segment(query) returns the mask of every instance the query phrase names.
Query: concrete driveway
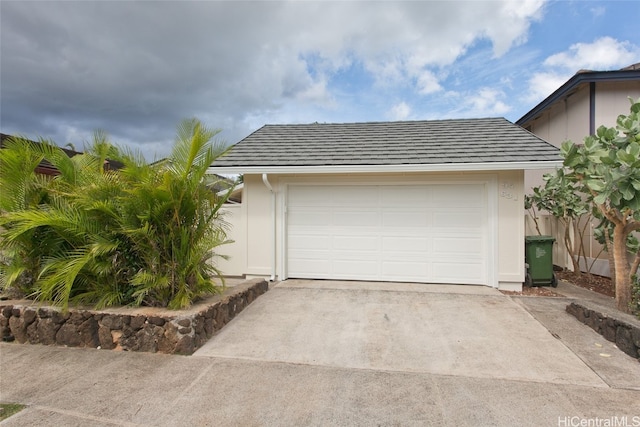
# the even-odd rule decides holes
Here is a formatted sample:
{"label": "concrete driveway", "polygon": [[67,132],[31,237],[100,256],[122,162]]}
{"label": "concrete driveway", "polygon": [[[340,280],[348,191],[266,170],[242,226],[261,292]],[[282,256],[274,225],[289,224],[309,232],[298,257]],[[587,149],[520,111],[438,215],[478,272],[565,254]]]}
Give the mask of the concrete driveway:
{"label": "concrete driveway", "polygon": [[1,423],[2,427],[54,425],[75,426],[372,426],[485,426],[640,425],[640,364],[563,311],[569,299],[510,297],[485,287],[337,282],[289,281],[280,283],[248,307],[193,356],[180,356],[0,343],[0,402],[21,402],[29,407]]}
{"label": "concrete driveway", "polygon": [[280,283],[258,300],[197,352],[195,356],[237,358],[265,361],[387,371],[416,372],[445,375],[587,385],[595,387],[607,387],[602,379],[579,358],[530,315],[523,307],[494,289],[482,286],[464,286],[291,280]]}

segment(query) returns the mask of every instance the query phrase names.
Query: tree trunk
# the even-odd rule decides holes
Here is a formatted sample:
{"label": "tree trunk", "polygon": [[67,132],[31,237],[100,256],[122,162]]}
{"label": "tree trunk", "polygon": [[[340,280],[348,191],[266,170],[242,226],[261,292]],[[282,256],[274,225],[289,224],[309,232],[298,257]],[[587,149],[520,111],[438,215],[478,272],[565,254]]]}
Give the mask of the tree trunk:
{"label": "tree trunk", "polygon": [[613,244],[613,255],[615,267],[615,289],[617,309],[630,314],[631,294],[631,286],[630,267],[627,255],[627,248],[626,244],[627,234],[624,229],[624,225],[620,224],[616,224],[614,229]]}
{"label": "tree trunk", "polygon": [[571,220],[566,220],[561,222],[564,226],[564,244],[572,263],[573,268],[574,272],[577,276],[581,276],[582,274],[578,261],[576,258],[575,251],[572,240],[570,234],[573,223]]}
{"label": "tree trunk", "polygon": [[610,274],[611,279],[614,284],[616,283],[616,275],[613,246],[612,240],[609,232],[609,228],[605,226],[604,230],[605,238],[605,244],[609,266]]}

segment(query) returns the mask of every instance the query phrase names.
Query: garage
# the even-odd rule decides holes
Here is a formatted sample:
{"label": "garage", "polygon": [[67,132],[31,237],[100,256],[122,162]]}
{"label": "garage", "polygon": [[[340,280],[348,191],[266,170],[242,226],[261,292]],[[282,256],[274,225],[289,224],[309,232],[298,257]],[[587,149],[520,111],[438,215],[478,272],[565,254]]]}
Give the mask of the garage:
{"label": "garage", "polygon": [[287,194],[287,223],[286,227],[287,277],[294,278],[389,281],[459,284],[489,284],[490,225],[488,219],[488,196],[486,183],[444,183],[440,184],[385,185],[290,185]]}
{"label": "garage", "polygon": [[386,122],[282,124],[265,125],[238,143],[223,157],[216,160],[209,171],[218,174],[243,174],[242,202],[233,208],[232,245],[226,245],[228,257],[218,266],[227,274],[283,280],[290,278],[484,285],[512,291],[521,290],[524,277],[524,171],[553,169],[563,164],[557,148],[503,118]]}

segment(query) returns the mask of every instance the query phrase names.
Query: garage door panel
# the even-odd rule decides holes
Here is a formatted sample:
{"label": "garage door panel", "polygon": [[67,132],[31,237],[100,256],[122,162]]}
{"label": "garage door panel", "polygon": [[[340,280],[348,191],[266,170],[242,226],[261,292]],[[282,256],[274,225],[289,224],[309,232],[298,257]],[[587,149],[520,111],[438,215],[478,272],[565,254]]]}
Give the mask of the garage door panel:
{"label": "garage door panel", "polygon": [[331,211],[327,210],[313,209],[315,210],[297,209],[290,209],[289,216],[289,226],[303,226],[312,227],[329,226],[331,223]]}
{"label": "garage door panel", "polygon": [[430,275],[429,266],[427,262],[415,262],[401,261],[395,262],[387,261],[382,263],[382,279],[390,281],[394,281],[397,276],[415,278],[412,280],[420,281]]}
{"label": "garage door panel", "polygon": [[379,223],[379,216],[378,212],[367,210],[347,210],[345,211],[333,211],[331,215],[331,224],[346,227],[358,227],[377,226]]}
{"label": "garage door panel", "polygon": [[486,221],[485,215],[477,211],[475,212],[436,212],[433,216],[433,227],[436,228],[469,229],[477,229],[483,226]]}
{"label": "garage door panel", "polygon": [[380,194],[380,198],[382,206],[406,206],[407,200],[411,200],[411,206],[418,208],[422,208],[432,206],[433,200],[432,190],[430,188],[423,186],[386,186],[381,188]]}
{"label": "garage door panel", "polygon": [[427,253],[430,249],[432,239],[425,237],[417,237],[385,236],[382,239],[382,245],[384,248],[385,253],[389,252],[393,253],[398,252],[421,253],[419,254]]}
{"label": "garage door panel", "polygon": [[332,248],[336,250],[368,251],[379,249],[380,238],[376,236],[364,235],[362,236],[334,236],[332,239]]}
{"label": "garage door panel", "polygon": [[333,191],[331,187],[317,186],[311,187],[313,191],[309,191],[310,187],[304,186],[291,186],[288,193],[290,199],[295,199],[296,206],[305,207],[326,207],[327,201],[331,199]]}
{"label": "garage door panel", "polygon": [[[292,278],[402,281],[444,283],[488,284],[488,232],[487,196],[484,184],[435,184],[406,186],[396,185],[359,185],[291,186],[288,194],[287,257],[287,275]],[[324,197],[321,207],[316,197]]]}
{"label": "garage door panel", "polygon": [[316,249],[331,250],[331,237],[326,235],[321,235],[301,234],[299,235],[293,235],[289,240],[289,249],[297,252],[301,250]]}
{"label": "garage door panel", "polygon": [[460,256],[466,255],[469,256],[479,256],[486,243],[480,238],[475,238],[475,239],[466,237],[454,238],[449,237],[445,238],[434,238],[434,245],[438,253],[442,254]]}
{"label": "garage door panel", "polygon": [[486,274],[484,264],[467,262],[462,264],[457,263],[437,262],[433,262],[433,272],[435,276],[441,278],[444,283],[454,283],[477,284],[486,284],[481,278]]}
{"label": "garage door panel", "polygon": [[379,196],[378,191],[375,187],[365,186],[334,186],[333,189],[332,194],[329,200],[335,205],[339,206],[360,207],[377,207],[379,204]]}
{"label": "garage door panel", "polygon": [[301,272],[300,278],[330,278],[330,260],[297,258],[289,259],[290,268],[294,271]]}
{"label": "garage door panel", "polygon": [[428,227],[429,221],[429,215],[425,215],[425,212],[413,211],[408,212],[406,211],[393,211],[389,210],[382,213],[382,227]]}
{"label": "garage door panel", "polygon": [[332,263],[332,273],[344,277],[349,276],[356,277],[360,276],[365,277],[374,277],[379,275],[378,268],[379,270],[379,264],[373,260],[368,261],[364,260],[353,260],[344,259],[340,260],[337,260]]}

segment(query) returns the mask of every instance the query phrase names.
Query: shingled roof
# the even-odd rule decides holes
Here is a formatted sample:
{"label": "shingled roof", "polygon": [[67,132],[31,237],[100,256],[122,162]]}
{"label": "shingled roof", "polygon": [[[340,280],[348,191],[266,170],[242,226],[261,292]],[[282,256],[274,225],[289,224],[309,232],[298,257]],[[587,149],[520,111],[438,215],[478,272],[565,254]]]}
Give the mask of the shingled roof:
{"label": "shingled roof", "polygon": [[237,143],[228,154],[214,162],[212,166],[217,172],[230,171],[236,173],[293,172],[321,170],[355,170],[382,171],[390,169],[401,170],[537,169],[559,166],[561,162],[558,149],[545,141],[503,118],[485,118],[423,121],[379,122],[366,123],[266,125]]}

